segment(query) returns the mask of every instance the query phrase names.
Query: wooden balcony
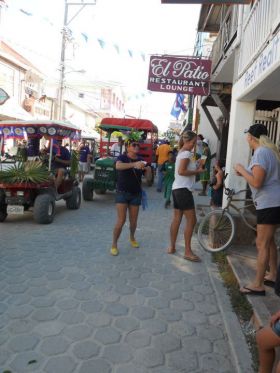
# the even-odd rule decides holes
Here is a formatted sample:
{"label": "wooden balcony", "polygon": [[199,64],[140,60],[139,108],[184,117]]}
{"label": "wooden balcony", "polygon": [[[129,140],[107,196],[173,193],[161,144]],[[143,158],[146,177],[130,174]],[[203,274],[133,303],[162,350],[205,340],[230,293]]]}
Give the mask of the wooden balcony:
{"label": "wooden balcony", "polygon": [[279,27],[280,23],[280,0],[256,0],[250,12],[243,22],[242,38],[238,72],[239,78],[244,72],[249,67],[266,45]]}
{"label": "wooden balcony", "polygon": [[228,58],[228,54],[230,54],[230,49],[233,45],[234,41],[235,41],[237,36],[238,20],[238,7],[232,6],[227,9],[227,12],[224,17],[217,37],[213,45],[211,54],[212,64],[212,73],[215,73],[218,67],[221,68],[221,64],[226,55]]}

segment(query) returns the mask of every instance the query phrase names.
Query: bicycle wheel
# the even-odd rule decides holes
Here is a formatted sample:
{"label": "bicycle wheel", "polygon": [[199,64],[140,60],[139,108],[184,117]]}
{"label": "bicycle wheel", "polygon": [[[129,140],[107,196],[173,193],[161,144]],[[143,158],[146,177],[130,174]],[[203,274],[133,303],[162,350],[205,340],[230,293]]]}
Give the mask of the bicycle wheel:
{"label": "bicycle wheel", "polygon": [[199,225],[197,237],[200,244],[206,251],[214,253],[221,251],[227,248],[231,243],[233,239],[235,232],[235,226],[234,221],[232,217],[228,212],[221,209],[222,210],[214,210],[207,214],[201,221]]}

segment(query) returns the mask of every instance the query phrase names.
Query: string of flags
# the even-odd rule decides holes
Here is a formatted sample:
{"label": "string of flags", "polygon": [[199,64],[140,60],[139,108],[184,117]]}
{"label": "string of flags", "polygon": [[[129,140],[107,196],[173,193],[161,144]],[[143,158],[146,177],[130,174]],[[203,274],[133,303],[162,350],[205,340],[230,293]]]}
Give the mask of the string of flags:
{"label": "string of flags", "polygon": [[[145,53],[141,51],[137,51],[132,48],[124,48],[119,45],[115,42],[113,42],[107,41],[102,38],[91,38],[86,32],[82,31],[83,32],[74,33],[72,29],[68,27],[67,27],[69,34],[73,35],[75,36],[71,39],[74,40],[75,38],[80,38],[86,43],[93,40],[97,41],[100,47],[103,49],[107,48],[112,46],[115,50],[117,54],[121,54],[122,51],[125,51],[131,59],[132,58],[140,57],[144,63],[146,60],[146,55]],[[37,17],[36,14],[35,14],[27,9],[21,8],[16,9],[21,13],[27,17]],[[52,21],[49,18],[40,16],[40,19],[51,26],[52,27],[56,27]],[[9,6],[7,3],[6,7],[8,8]]]}

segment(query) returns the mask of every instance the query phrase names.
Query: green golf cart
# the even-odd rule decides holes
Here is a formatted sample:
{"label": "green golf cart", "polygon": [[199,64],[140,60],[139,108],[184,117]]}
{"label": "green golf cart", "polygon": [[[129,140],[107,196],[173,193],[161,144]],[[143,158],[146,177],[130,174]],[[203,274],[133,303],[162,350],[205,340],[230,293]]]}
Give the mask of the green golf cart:
{"label": "green golf cart", "polygon": [[[84,201],[89,201],[93,200],[94,194],[103,194],[107,191],[114,191],[116,188],[117,175],[115,166],[116,160],[119,155],[115,152],[111,152],[111,146],[115,143],[113,134],[117,132],[123,134],[124,138],[133,132],[139,131],[141,134],[139,155],[147,162],[147,165],[151,165],[152,159],[153,145],[158,136],[158,129],[151,121],[142,119],[110,118],[103,118],[100,125],[100,158],[96,160],[93,173],[93,177],[88,177],[84,178],[82,188],[82,193]],[[152,186],[153,180],[148,180],[147,184]]]}

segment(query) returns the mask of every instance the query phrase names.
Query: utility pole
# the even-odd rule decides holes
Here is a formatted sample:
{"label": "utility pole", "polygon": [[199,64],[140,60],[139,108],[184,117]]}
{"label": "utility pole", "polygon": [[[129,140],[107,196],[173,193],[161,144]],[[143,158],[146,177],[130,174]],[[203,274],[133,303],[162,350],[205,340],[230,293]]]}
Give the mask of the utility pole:
{"label": "utility pole", "polygon": [[[57,103],[58,101],[57,119],[64,120],[64,100],[65,78],[65,56],[66,44],[68,36],[68,27],[69,25],[87,5],[96,5],[96,0],[87,0],[85,3],[84,0],[76,0],[75,2],[71,1],[65,0],[64,11],[64,19],[62,33],[61,55],[60,60],[60,75],[58,92]],[[79,6],[79,8],[69,21],[68,18],[68,10],[70,5],[75,6]]]}

